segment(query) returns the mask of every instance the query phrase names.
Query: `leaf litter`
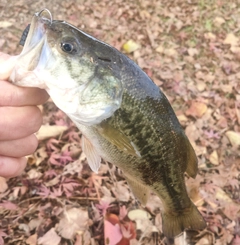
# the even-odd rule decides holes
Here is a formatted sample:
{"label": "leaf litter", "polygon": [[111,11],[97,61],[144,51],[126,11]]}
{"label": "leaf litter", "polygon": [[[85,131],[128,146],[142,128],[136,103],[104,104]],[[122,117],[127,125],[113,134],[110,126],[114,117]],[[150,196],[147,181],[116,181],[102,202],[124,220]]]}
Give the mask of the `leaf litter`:
{"label": "leaf litter", "polygon": [[[33,13],[45,7],[49,8],[53,14],[54,18],[66,20],[83,30],[123,51],[138,64],[161,88],[168,97],[196,152],[199,160],[199,174],[194,181],[186,176],[187,189],[191,198],[205,218],[208,226],[204,231],[186,231],[184,235],[170,241],[162,235],[161,206],[160,201],[153,193],[145,208],[134,198],[120,170],[110,163],[103,162],[98,175],[91,172],[81,148],[81,134],[67,117],[50,101],[43,105],[42,109],[44,117],[42,130],[38,133],[40,141],[38,150],[28,158],[28,165],[23,175],[9,180],[1,179],[0,204],[0,244],[27,244],[31,245],[42,244],[116,244],[120,245],[131,244],[232,244],[239,244],[240,238],[240,150],[240,64],[240,47],[239,36],[240,8],[236,1],[230,1],[227,5],[220,1],[156,1],[136,1],[104,0],[99,2],[90,0],[50,1],[41,0],[37,1],[22,0],[15,2],[0,0],[1,19],[0,28],[1,32],[0,45],[1,51],[13,54],[19,53],[21,48],[18,44],[22,31],[29,22]],[[128,215],[134,210],[147,212],[151,218],[131,220]]]}

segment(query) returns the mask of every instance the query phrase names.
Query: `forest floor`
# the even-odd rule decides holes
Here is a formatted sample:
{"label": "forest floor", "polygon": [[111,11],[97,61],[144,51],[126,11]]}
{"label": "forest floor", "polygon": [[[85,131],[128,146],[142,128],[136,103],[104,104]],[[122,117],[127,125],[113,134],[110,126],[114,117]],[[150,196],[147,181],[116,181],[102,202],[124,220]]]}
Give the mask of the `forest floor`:
{"label": "forest floor", "polygon": [[[70,120],[50,100],[41,107],[44,117],[44,123],[38,135],[40,141],[38,150],[28,158],[28,166],[21,176],[7,180],[0,178],[0,244],[56,245],[71,244],[77,245],[84,244],[114,245],[159,244],[235,245],[240,244],[240,84],[240,2],[229,0],[227,4],[220,0],[180,0],[176,1],[162,0],[133,0],[129,1],[115,0],[92,1],[88,0],[68,0],[36,1],[26,0],[14,1],[0,0],[0,51],[18,55],[22,48],[19,43],[22,32],[30,21],[33,14],[47,7],[52,13],[54,19],[66,20],[84,31],[124,52],[140,66],[166,94],[195,150],[199,160],[199,173],[195,179],[186,179],[189,195],[207,222],[207,228],[203,231],[188,231],[173,241],[167,240],[162,233],[162,226],[159,199],[153,194],[145,209],[135,199],[119,169],[109,163],[103,163],[98,174],[92,173],[81,150],[81,134]],[[129,220],[128,214],[136,209],[139,213],[138,221]]]}

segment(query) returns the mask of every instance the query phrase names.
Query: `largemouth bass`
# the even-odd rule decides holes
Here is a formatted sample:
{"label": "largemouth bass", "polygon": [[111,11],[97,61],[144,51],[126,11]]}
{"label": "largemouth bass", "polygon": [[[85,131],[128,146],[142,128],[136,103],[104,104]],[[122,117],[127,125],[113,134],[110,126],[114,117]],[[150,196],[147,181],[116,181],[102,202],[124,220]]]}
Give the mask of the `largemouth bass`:
{"label": "largemouth bass", "polygon": [[47,9],[33,15],[29,31],[22,51],[18,58],[10,78],[13,83],[20,86],[39,87],[47,90],[55,104],[69,116],[83,134],[82,142],[84,151],[91,169],[97,172],[101,162],[101,158],[114,164],[122,170],[134,194],[144,205],[147,201],[151,190],[162,199],[163,206],[162,217],[164,234],[168,237],[173,237],[188,229],[204,229],[206,225],[203,218],[188,196],[184,179],[185,172],[194,179],[197,174],[197,157],[176,116],[167,98],[146,74],[131,60],[119,51],[107,44],[96,39],[64,21],[53,20],[51,14]]}

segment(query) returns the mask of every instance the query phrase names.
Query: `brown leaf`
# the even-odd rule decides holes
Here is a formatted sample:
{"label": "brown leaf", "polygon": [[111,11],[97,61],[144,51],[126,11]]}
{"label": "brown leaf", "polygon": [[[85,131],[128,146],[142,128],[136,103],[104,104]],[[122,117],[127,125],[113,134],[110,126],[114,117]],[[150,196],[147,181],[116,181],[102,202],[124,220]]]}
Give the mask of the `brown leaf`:
{"label": "brown leaf", "polygon": [[5,192],[8,188],[8,185],[6,179],[4,177],[0,177],[0,193],[1,193]]}
{"label": "brown leaf", "polygon": [[207,107],[205,103],[195,101],[194,100],[191,104],[190,108],[186,111],[186,115],[190,116],[199,117],[199,118],[203,116],[203,114],[207,111]]}
{"label": "brown leaf", "polygon": [[230,44],[232,46],[237,46],[239,42],[238,36],[237,38],[233,33],[230,33],[228,34],[227,35],[223,42],[225,44]]}
{"label": "brown leaf", "polygon": [[26,243],[29,245],[37,245],[37,234],[36,233],[26,239]]}

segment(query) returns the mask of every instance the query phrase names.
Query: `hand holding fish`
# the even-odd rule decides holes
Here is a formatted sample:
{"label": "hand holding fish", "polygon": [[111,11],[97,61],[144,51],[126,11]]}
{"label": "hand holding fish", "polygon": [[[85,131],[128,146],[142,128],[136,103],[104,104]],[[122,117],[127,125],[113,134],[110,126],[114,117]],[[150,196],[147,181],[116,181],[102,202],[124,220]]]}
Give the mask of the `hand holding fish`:
{"label": "hand holding fish", "polygon": [[41,127],[42,119],[41,113],[36,105],[44,103],[48,97],[47,93],[43,90],[35,88],[18,87],[7,81],[10,73],[14,64],[15,57],[2,53],[0,53],[0,87],[1,85],[0,94],[0,176],[7,177],[13,177],[19,175],[26,166],[26,160],[25,156],[34,152],[38,144],[37,137],[33,134]]}

